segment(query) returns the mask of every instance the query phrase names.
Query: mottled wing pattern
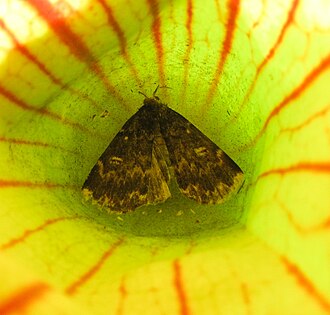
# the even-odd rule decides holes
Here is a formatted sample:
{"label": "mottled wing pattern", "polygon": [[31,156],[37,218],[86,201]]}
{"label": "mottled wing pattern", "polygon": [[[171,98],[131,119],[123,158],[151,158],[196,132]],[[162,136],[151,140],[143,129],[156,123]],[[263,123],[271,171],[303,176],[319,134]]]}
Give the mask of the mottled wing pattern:
{"label": "mottled wing pattern", "polygon": [[185,118],[176,112],[168,108],[160,124],[161,128],[161,132],[166,144],[169,154],[171,164],[174,170],[179,189],[185,196],[203,204],[220,204],[241,186],[243,179],[243,174],[241,170],[231,158]]}
{"label": "mottled wing pattern", "polygon": [[169,172],[168,167],[163,158],[160,148],[155,148],[155,142],[160,135],[158,122],[147,117],[143,108],[128,120],[99,159],[89,175],[83,186],[83,190],[85,195],[90,197],[100,205],[115,211],[126,212],[134,209],[142,205],[159,203],[164,201],[171,196],[168,185],[169,179]]}

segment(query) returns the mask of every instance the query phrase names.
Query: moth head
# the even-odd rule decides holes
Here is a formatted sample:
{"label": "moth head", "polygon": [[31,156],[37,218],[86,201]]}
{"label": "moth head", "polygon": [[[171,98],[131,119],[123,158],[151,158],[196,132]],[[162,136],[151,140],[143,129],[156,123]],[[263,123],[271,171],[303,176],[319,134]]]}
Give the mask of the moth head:
{"label": "moth head", "polygon": [[159,98],[157,97],[152,97],[150,98],[146,97],[143,102],[144,105],[153,106],[159,106],[160,102],[159,103]]}
{"label": "moth head", "polygon": [[156,94],[159,87],[159,85],[158,85],[153,93],[152,97],[148,97],[147,95],[142,92],[139,91],[139,93],[145,96],[145,98],[143,103],[144,107],[145,105],[151,107],[158,108],[166,108],[167,106],[167,105],[160,102],[160,99]]}
{"label": "moth head", "polygon": [[145,98],[143,104],[146,105],[152,106],[156,106],[160,104],[160,98],[157,96],[156,95],[157,91],[159,87],[159,84],[153,93],[152,97],[148,97],[147,95],[140,91],[138,92],[141,94],[146,97]]}

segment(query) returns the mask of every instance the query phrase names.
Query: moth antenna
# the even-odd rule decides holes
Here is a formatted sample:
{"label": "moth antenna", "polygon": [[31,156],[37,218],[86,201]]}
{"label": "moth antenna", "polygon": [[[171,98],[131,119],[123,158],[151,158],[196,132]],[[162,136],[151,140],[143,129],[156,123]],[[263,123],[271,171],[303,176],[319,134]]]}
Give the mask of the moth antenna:
{"label": "moth antenna", "polygon": [[141,94],[146,98],[148,98],[148,96],[142,92],[140,91],[137,92]]}
{"label": "moth antenna", "polygon": [[[159,101],[159,98],[156,94],[158,90],[160,87],[159,83],[153,93],[153,98]],[[141,94],[146,98],[149,98],[147,95],[140,91],[137,91]],[[165,86],[164,86],[164,88],[169,88]]]}
{"label": "moth antenna", "polygon": [[158,99],[160,98],[156,97],[156,95],[154,94],[156,94],[159,87],[159,84],[158,84],[154,92],[153,93],[153,97]]}

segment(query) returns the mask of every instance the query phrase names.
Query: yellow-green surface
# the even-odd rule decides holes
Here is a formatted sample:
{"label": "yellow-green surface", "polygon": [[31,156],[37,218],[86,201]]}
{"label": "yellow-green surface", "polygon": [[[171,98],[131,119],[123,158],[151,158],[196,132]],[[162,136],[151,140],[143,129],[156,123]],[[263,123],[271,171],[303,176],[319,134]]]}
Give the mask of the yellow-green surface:
{"label": "yellow-green surface", "polygon": [[[330,190],[330,88],[330,4],[326,1],[203,1],[197,0],[149,1],[16,1],[1,1],[0,8],[0,257],[1,278],[0,291],[0,313],[55,314],[250,314],[326,314],[330,312],[329,226]],[[158,84],[165,86],[158,93],[161,100],[190,120],[232,157],[245,172],[245,184],[237,196],[220,206],[200,206],[179,196],[161,205],[145,207],[126,215],[107,214],[83,200],[80,188],[93,165],[125,121],[141,106],[143,98],[139,91],[150,95]]]}

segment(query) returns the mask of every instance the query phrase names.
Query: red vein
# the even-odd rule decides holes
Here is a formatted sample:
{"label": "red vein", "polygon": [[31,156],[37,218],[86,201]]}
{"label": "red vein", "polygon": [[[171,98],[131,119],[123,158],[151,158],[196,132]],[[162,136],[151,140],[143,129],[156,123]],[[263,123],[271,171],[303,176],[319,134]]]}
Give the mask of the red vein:
{"label": "red vein", "polygon": [[216,71],[214,76],[213,81],[208,93],[204,110],[207,108],[212,101],[217,87],[218,86],[223,69],[230,51],[232,47],[232,44],[236,28],[235,28],[240,6],[240,0],[229,0],[227,4],[229,15],[226,27],[226,31],[225,38],[223,42],[222,46],[219,52],[219,59]]}
{"label": "red vein", "polygon": [[[299,0],[293,0],[292,5],[288,13],[287,18],[282,28],[278,38],[276,42],[273,47],[272,47],[263,61],[258,67],[257,69],[256,76],[257,78],[260,74],[260,73],[266,65],[274,56],[276,51],[281,44],[290,24],[293,22],[294,16],[298,6],[299,2]],[[252,86],[252,90],[254,88],[255,82]]]}
{"label": "red vein", "polygon": [[120,26],[114,15],[113,11],[109,3],[108,2],[107,4],[105,0],[98,0],[98,1],[103,8],[107,16],[108,22],[115,33],[118,39],[120,47],[121,53],[123,57],[127,63],[135,80],[138,84],[140,87],[142,84],[141,80],[139,77],[138,70],[137,72],[136,68],[131,60],[127,50],[127,41],[124,32]]}
{"label": "red vein", "polygon": [[149,6],[151,11],[152,17],[153,15],[152,31],[154,38],[154,42],[156,49],[157,57],[158,69],[160,77],[160,84],[161,86],[165,86],[165,80],[164,59],[164,52],[162,40],[161,25],[161,20],[159,14],[158,0],[147,0]]}
{"label": "red vein", "polygon": [[187,18],[186,25],[188,36],[188,45],[189,43],[188,50],[190,51],[191,49],[190,44],[191,46],[192,40],[192,28],[193,10],[193,5],[192,0],[187,0],[187,12],[186,10]]}
{"label": "red vein", "polygon": [[113,12],[112,8],[109,3],[106,3],[105,0],[98,0],[98,1],[103,8],[107,16],[108,21],[113,30],[116,34],[119,41],[120,47],[122,52],[125,54],[126,52],[127,47],[126,46],[126,40],[125,35],[118,22],[115,18]]}
{"label": "red vein", "polygon": [[27,239],[29,237],[35,234],[44,230],[45,228],[55,224],[62,221],[69,220],[73,220],[81,218],[82,217],[76,216],[72,217],[63,217],[46,220],[43,224],[32,229],[25,230],[21,235],[8,241],[7,243],[0,245],[0,250],[5,250],[17,245],[17,244],[21,243]]}
{"label": "red vein", "polygon": [[50,144],[38,141],[31,141],[23,139],[17,139],[2,137],[0,137],[0,142],[5,142],[22,145],[30,145],[34,146],[49,147],[53,147]]}
{"label": "red vein", "polygon": [[100,270],[107,260],[114,252],[123,242],[125,240],[121,239],[120,239],[113,244],[112,244],[110,248],[105,252],[97,263],[93,266],[76,281],[69,286],[66,290],[67,293],[71,295],[75,293],[79,287],[80,287],[90,280],[96,273]]}
{"label": "red vein", "polygon": [[72,54],[78,59],[82,62],[86,64],[89,69],[100,79],[108,91],[124,106],[125,110],[129,110],[128,109],[127,105],[119,94],[106,75],[96,59],[88,47],[79,36],[74,33],[70,28],[68,23],[65,20],[61,13],[47,0],[39,1],[41,0],[28,0],[29,3],[48,24],[49,26],[58,37],[69,49]]}
{"label": "red vein", "polygon": [[118,308],[116,312],[116,314],[120,315],[123,314],[124,305],[124,301],[126,298],[127,294],[127,290],[125,286],[125,281],[124,276],[121,280],[120,286],[119,289],[120,299],[118,303]]}
{"label": "red vein", "polygon": [[221,18],[220,20],[221,14],[220,2],[218,0],[214,0],[216,8],[218,19],[219,17],[219,23],[221,23]]}
{"label": "red vein", "polygon": [[258,176],[257,181],[262,178],[267,177],[267,176],[276,174],[283,175],[288,173],[299,172],[303,172],[324,173],[329,173],[330,171],[330,163],[328,162],[317,162],[313,163],[307,162],[303,162],[287,167],[283,168],[273,169],[267,171],[263,173]]}
{"label": "red vein", "polygon": [[8,315],[12,313],[15,314],[20,314],[24,312],[31,304],[42,297],[50,288],[46,284],[42,283],[34,283],[27,287],[23,288],[13,294],[8,298],[0,303],[0,314]]}
{"label": "red vein", "polygon": [[174,260],[173,264],[174,274],[174,284],[179,299],[180,307],[180,314],[185,315],[191,314],[190,313],[190,309],[189,311],[188,303],[185,290],[184,290],[182,277],[182,273],[180,264],[178,260]]}
{"label": "red vein", "polygon": [[91,133],[88,129],[78,123],[74,122],[62,117],[59,115],[55,113],[51,112],[44,108],[37,108],[30,105],[25,102],[17,97],[11,92],[6,89],[2,86],[0,86],[0,93],[12,103],[22,109],[25,110],[31,111],[45,116],[49,118],[57,121],[61,123],[80,130],[84,132]]}
{"label": "red vein", "polygon": [[74,154],[75,152],[71,150],[66,149],[66,148],[39,141],[33,141],[22,139],[17,139],[4,137],[0,137],[0,142],[5,142],[11,144],[26,145],[30,146],[34,146],[48,148],[52,148],[57,149],[63,151],[70,152],[68,153]]}
{"label": "red vein", "polygon": [[285,257],[281,257],[281,259],[290,274],[294,276],[300,286],[306,290],[309,294],[316,298],[316,299],[321,306],[328,312],[330,312],[330,305],[326,300],[317,290],[312,282],[308,279],[306,277],[300,269],[286,258]]}
{"label": "red vein", "polygon": [[326,219],[319,223],[312,226],[308,226],[308,227],[300,225],[300,223],[295,221],[296,220],[292,212],[287,207],[285,203],[278,199],[276,199],[276,201],[285,213],[290,223],[298,233],[302,234],[313,233],[328,229],[330,222],[330,218]]}
{"label": "red vein", "polygon": [[19,42],[15,36],[2,20],[0,18],[0,27],[4,29],[11,39],[15,45],[16,49],[23,55],[38,67],[38,69],[51,79],[51,80],[54,84],[58,85],[63,89],[68,91],[75,95],[77,95],[82,98],[90,102],[95,108],[100,109],[102,108],[92,99],[86,94],[79,91],[75,90],[69,86],[63,83],[60,79],[55,77],[39,59],[28,50],[26,46],[24,46]]}
{"label": "red vein", "polygon": [[[255,77],[247,93],[246,94],[242,103],[237,111],[239,113],[241,113],[242,109],[246,103],[251,94],[254,89],[261,72],[274,56],[276,51],[283,41],[285,35],[288,29],[288,28],[292,22],[299,3],[299,0],[294,0],[290,9],[288,13],[287,18],[282,28],[278,38],[276,42],[270,50],[267,55],[262,62],[258,67],[256,71]],[[231,122],[229,121],[226,123],[228,124]],[[235,116],[232,117],[235,118]]]}
{"label": "red vein", "polygon": [[245,302],[246,308],[246,312],[247,314],[251,314],[251,300],[249,290],[247,284],[243,282],[242,284],[241,282],[241,291],[244,304]]}
{"label": "red vein", "polygon": [[301,129],[304,128],[315,120],[324,116],[330,111],[330,104],[322,110],[318,112],[315,113],[306,120],[300,124],[293,127],[290,127],[284,128],[280,131],[282,132],[293,132]]}
{"label": "red vein", "polygon": [[8,180],[0,179],[0,189],[5,188],[23,188],[21,187],[28,188],[45,188],[49,189],[54,188],[77,189],[79,187],[74,185],[58,184],[59,183],[35,182],[23,181],[15,180]]}
{"label": "red vein", "polygon": [[193,42],[192,30],[193,10],[193,5],[192,0],[187,0],[187,4],[186,15],[187,15],[186,26],[188,37],[188,41],[186,51],[184,58],[184,70],[183,83],[182,100],[184,101],[186,94],[187,85],[188,79],[189,68],[190,56],[192,48]]}

